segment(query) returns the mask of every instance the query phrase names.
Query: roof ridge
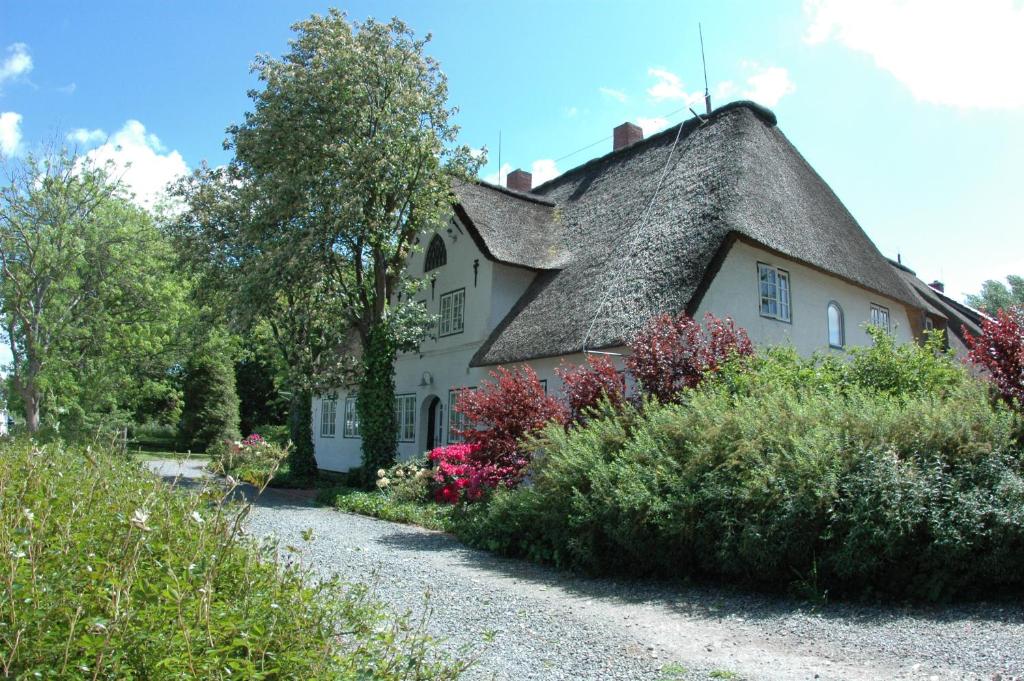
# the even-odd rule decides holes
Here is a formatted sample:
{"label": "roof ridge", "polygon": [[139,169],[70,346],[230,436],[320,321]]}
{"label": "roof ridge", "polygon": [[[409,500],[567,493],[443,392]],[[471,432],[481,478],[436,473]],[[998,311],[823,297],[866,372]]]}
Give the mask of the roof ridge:
{"label": "roof ridge", "polygon": [[[589,160],[564,172],[549,180],[534,187],[531,191],[554,184],[565,178],[610,160],[614,157],[625,153],[639,150],[652,145],[653,141],[672,136],[674,140],[674,134],[680,125],[689,127],[680,136],[680,141],[702,125],[697,118],[691,118],[676,124],[672,125],[661,131],[632,144],[616,149],[601,156]],[[755,102],[747,100],[738,100],[723,105],[713,110],[708,119],[708,123],[713,123],[723,115],[735,110],[743,108],[748,109],[760,120],[770,127],[777,126],[777,117],[771,110]]]}
{"label": "roof ridge", "polygon": [[556,203],[552,200],[545,197],[514,190],[476,178],[472,181],[479,186],[503,193],[512,197],[529,201],[548,207],[555,207]]}

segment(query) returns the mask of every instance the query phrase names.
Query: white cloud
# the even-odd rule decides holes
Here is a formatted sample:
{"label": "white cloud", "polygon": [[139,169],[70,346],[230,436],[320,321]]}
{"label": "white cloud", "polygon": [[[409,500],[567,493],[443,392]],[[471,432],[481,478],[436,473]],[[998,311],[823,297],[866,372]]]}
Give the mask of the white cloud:
{"label": "white cloud", "polygon": [[747,65],[757,71],[747,79],[748,89],[744,91],[742,96],[768,107],[773,107],[778,104],[782,97],[795,91],[795,87],[786,68],[774,66],[768,67],[762,67],[755,63]]}
{"label": "white cloud", "polygon": [[28,73],[33,68],[33,63],[26,44],[22,43],[15,43],[7,47],[7,52],[8,56],[0,63],[0,84],[7,80],[13,79]]}
{"label": "white cloud", "polygon": [[498,173],[493,173],[488,175],[483,178],[485,182],[498,185],[503,184],[501,178],[508,176],[506,175],[514,169],[507,163],[503,163],[500,168]]}
{"label": "white cloud", "polygon": [[560,174],[555,161],[550,159],[541,159],[533,162],[531,169],[532,177],[532,185],[537,186],[547,181],[556,177]]}
{"label": "white cloud", "polygon": [[[98,165],[110,164],[114,176],[120,178],[129,190],[134,193],[136,203],[146,208],[151,208],[164,196],[167,185],[189,171],[188,166],[178,151],[167,151],[156,135],[146,132],[145,126],[137,120],[129,120],[103,144],[88,152],[85,157]],[[79,130],[87,137],[101,131]]]}
{"label": "white cloud", "polygon": [[624,92],[610,88],[604,87],[599,87],[599,93],[616,100],[621,103],[628,101],[628,96]]}
{"label": "white cloud", "polygon": [[669,123],[667,119],[660,117],[649,118],[639,117],[636,120],[637,124],[643,129],[644,136],[647,137],[664,129]]}
{"label": "white cloud", "polygon": [[21,145],[22,136],[20,126],[22,119],[22,115],[14,112],[4,112],[0,114],[0,153],[6,156],[10,156],[17,153]]}
{"label": "white cloud", "polygon": [[810,21],[804,40],[812,45],[834,40],[848,48],[869,55],[878,67],[889,72],[906,86],[915,98],[921,101],[960,108],[1009,109],[1024,107],[1024,89],[1021,85],[1021,74],[1024,70],[1024,6],[1012,0],[904,0],[805,0],[804,10]]}
{"label": "white cloud", "polygon": [[83,147],[88,148],[107,140],[108,136],[106,132],[101,129],[96,129],[90,130],[83,128],[72,130],[67,136],[68,141],[74,142]]}
{"label": "white cloud", "polygon": [[565,109],[564,113],[567,118],[573,118],[577,116],[579,112],[577,107],[573,106]]}
{"label": "white cloud", "polygon": [[716,86],[713,93],[714,101],[718,102],[729,99],[736,92],[736,85],[730,80],[719,82]]}
{"label": "white cloud", "polygon": [[72,82],[67,85],[56,88],[59,93],[71,95],[77,90],[77,83]]}
{"label": "white cloud", "polygon": [[683,100],[686,105],[690,106],[700,103],[703,99],[703,93],[698,91],[692,93],[685,91],[683,82],[677,75],[664,69],[656,68],[648,68],[648,74],[659,80],[647,90],[648,94],[657,101],[674,100]]}

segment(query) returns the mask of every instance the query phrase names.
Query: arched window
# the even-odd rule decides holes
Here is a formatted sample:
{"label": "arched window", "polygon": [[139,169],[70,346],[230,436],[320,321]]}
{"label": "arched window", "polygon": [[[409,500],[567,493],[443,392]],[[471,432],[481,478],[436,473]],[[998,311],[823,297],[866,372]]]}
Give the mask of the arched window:
{"label": "arched window", "polygon": [[828,304],[827,316],[829,345],[834,348],[843,348],[845,344],[845,340],[844,317],[842,309],[837,302],[833,301]]}
{"label": "arched window", "polygon": [[426,254],[424,268],[425,273],[442,266],[446,264],[446,248],[443,240],[439,235],[435,234],[431,240],[427,249]]}

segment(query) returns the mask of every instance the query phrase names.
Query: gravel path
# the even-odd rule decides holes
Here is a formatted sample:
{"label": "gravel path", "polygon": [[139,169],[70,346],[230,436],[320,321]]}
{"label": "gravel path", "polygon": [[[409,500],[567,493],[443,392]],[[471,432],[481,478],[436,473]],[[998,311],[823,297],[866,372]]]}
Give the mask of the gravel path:
{"label": "gravel path", "polygon": [[[479,646],[480,660],[468,679],[646,679],[663,680],[730,678],[773,681],[826,680],[982,679],[988,681],[1024,679],[1024,608],[1019,604],[974,605],[951,608],[875,608],[837,605],[815,608],[805,603],[741,592],[640,581],[590,580],[467,548],[448,535],[311,506],[296,493],[269,491],[257,501],[248,527],[255,536],[274,534],[283,542],[302,548],[303,559],[319,573],[372,584],[378,597],[402,612],[422,613],[424,594],[429,591],[430,631],[452,647]],[[314,541],[305,544],[299,535],[311,527]],[[161,474],[191,473],[163,467]]]}

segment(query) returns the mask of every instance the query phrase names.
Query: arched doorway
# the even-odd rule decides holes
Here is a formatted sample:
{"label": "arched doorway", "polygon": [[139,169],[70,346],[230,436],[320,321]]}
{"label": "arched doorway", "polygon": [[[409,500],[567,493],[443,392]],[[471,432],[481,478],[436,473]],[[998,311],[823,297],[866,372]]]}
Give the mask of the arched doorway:
{"label": "arched doorway", "polygon": [[429,451],[443,444],[443,426],[444,422],[443,413],[443,405],[439,397],[435,396],[431,396],[427,398],[426,421],[427,430],[426,437],[426,450]]}

